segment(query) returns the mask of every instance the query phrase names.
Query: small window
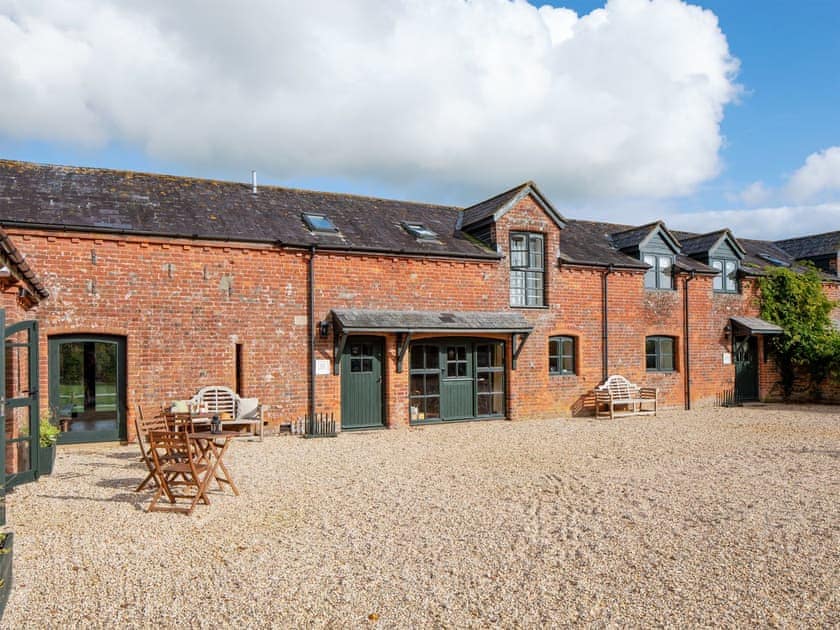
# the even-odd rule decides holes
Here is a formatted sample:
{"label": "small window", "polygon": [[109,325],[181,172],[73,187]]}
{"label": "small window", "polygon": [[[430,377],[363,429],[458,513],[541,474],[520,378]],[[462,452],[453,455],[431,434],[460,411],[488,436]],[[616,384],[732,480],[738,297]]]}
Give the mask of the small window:
{"label": "small window", "polygon": [[655,336],[646,337],[646,367],[647,371],[667,372],[673,372],[675,369],[675,343],[673,337]]}
{"label": "small window", "polygon": [[403,225],[404,229],[417,239],[424,240],[435,240],[439,237],[437,233],[420,223],[404,222]]}
{"label": "small window", "polygon": [[735,293],[739,292],[739,288],[737,276],[738,268],[738,264],[736,260],[726,259],[710,259],[711,266],[721,272],[713,279],[713,291],[718,292]]}
{"label": "small window", "polygon": [[645,288],[654,289],[673,289],[673,268],[674,258],[671,256],[663,255],[643,254],[642,261],[651,266],[645,273],[644,284]]}
{"label": "small window", "polygon": [[571,337],[562,336],[549,338],[549,373],[566,375],[575,374],[575,339]]}
{"label": "small window", "polygon": [[544,262],[544,238],[542,234],[526,233],[512,233],[510,237],[510,306],[544,306],[544,277],[545,273]]}
{"label": "small window", "polygon": [[338,232],[338,230],[331,220],[324,215],[305,213],[302,216],[309,229],[315,232]]}

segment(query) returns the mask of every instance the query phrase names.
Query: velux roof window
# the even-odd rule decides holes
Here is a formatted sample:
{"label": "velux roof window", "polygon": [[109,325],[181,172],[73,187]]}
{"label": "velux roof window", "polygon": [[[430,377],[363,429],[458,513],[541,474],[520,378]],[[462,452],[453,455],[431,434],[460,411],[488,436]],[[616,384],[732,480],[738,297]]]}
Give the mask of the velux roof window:
{"label": "velux roof window", "polygon": [[338,232],[337,228],[330,219],[323,215],[307,213],[304,213],[302,216],[309,229],[314,232],[330,232],[328,233]]}
{"label": "velux roof window", "polygon": [[404,229],[417,239],[424,240],[435,240],[439,237],[437,233],[425,227],[422,223],[410,222],[403,222]]}

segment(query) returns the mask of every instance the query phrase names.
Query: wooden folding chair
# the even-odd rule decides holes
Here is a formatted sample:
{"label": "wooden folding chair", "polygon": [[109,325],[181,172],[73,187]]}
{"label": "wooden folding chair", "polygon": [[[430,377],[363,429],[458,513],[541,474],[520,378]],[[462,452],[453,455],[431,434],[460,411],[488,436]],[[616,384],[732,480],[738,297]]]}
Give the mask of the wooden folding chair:
{"label": "wooden folding chair", "polygon": [[141,452],[141,458],[148,468],[148,473],[144,479],[134,491],[139,492],[151,482],[156,483],[155,468],[155,463],[151,452],[151,448],[148,435],[150,431],[159,430],[169,430],[164,415],[158,414],[156,417],[147,419],[141,406],[137,404],[137,412],[134,419],[135,429],[137,439]]}
{"label": "wooden folding chair", "polygon": [[[183,512],[190,515],[199,500],[208,505],[210,502],[206,494],[207,486],[213,475],[214,466],[209,463],[187,432],[151,431],[149,435],[151,452],[155,465],[155,475],[159,485],[147,511],[167,510]],[[164,508],[158,507],[158,502],[164,493],[171,504],[175,505],[178,498],[191,500],[189,507],[172,507]],[[176,487],[194,488],[194,493],[189,494],[175,493]]]}

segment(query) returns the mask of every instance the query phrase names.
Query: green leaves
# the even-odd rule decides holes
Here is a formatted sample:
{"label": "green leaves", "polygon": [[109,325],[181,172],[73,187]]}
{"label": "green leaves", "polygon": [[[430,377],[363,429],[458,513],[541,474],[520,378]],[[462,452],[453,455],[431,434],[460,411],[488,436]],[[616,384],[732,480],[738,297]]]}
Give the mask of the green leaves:
{"label": "green leaves", "polygon": [[781,379],[784,396],[788,398],[792,391],[797,372],[801,370],[809,374],[811,393],[818,398],[820,385],[828,376],[840,374],[840,333],[834,329],[829,315],[837,303],[828,299],[823,290],[820,272],[808,263],[802,272],[780,267],[768,268],[767,273],[760,281],[761,317],[779,325],[784,329],[783,334],[773,338],[770,342],[781,372]]}

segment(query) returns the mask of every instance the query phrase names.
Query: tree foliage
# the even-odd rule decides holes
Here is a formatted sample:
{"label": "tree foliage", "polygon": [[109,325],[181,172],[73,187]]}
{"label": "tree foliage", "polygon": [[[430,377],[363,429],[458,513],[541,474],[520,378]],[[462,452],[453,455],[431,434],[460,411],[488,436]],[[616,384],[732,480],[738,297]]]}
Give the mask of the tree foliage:
{"label": "tree foliage", "polygon": [[814,398],[820,398],[820,386],[828,376],[840,374],[840,335],[833,325],[829,315],[837,303],[828,299],[823,290],[820,271],[808,264],[802,272],[780,267],[767,269],[767,275],[760,279],[761,317],[782,327],[784,331],[781,335],[773,337],[770,343],[780,370],[783,393],[786,399],[791,396],[797,372],[804,372],[810,379],[809,387]]}

